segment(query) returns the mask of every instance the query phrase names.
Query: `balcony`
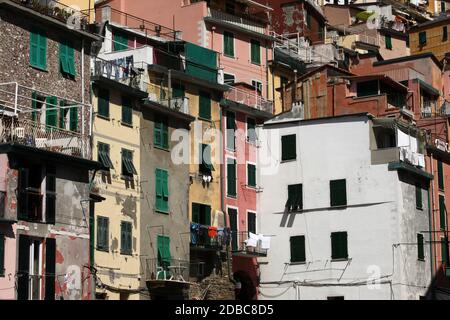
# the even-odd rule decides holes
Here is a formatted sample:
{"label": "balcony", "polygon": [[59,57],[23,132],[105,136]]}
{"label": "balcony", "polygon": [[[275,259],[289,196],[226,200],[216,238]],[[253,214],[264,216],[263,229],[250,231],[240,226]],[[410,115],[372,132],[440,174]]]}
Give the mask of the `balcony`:
{"label": "balcony", "polygon": [[262,34],[266,34],[266,25],[262,22],[256,21],[249,17],[246,18],[241,16],[230,14],[225,12],[210,8],[208,8],[207,18],[211,19],[211,20],[219,22],[223,22],[229,24],[254,32]]}
{"label": "balcony", "polygon": [[263,98],[261,94],[256,90],[252,91],[239,88],[235,86],[229,86],[229,90],[224,93],[224,98],[250,107],[268,113],[273,114],[273,102]]}
{"label": "balcony", "polygon": [[[147,89],[143,81],[143,74],[147,66],[145,62],[129,62],[128,64],[124,58],[120,58],[112,60],[106,60],[99,57],[92,58],[91,71],[91,76],[111,80],[139,91],[146,91]],[[117,62],[119,60],[124,62],[123,63]]]}
{"label": "balcony", "polygon": [[185,282],[189,281],[189,261],[185,260],[177,259],[165,259],[163,260],[155,258],[150,258],[145,260],[145,268],[146,266],[145,276],[146,282],[165,281]]}
{"label": "balcony", "polygon": [[263,257],[267,256],[268,249],[264,248],[260,239],[259,240],[257,234],[255,238],[249,237],[250,232],[244,231],[231,231],[231,246],[233,254],[241,254],[246,255]]}
{"label": "balcony", "polygon": [[53,18],[59,21],[72,26],[78,29],[86,30],[89,22],[89,15],[84,12],[75,9],[67,5],[61,3],[55,0],[11,0],[11,1],[20,5],[31,9],[42,14]]}
{"label": "balcony", "polygon": [[189,115],[189,97],[174,97],[169,99],[168,89],[160,85],[153,84],[151,83],[146,85],[148,89],[148,101],[155,102],[163,106],[175,111],[183,113]]}
{"label": "balcony", "polygon": [[0,84],[0,125],[0,143],[13,143],[86,159],[90,159],[91,155],[90,141],[89,137],[90,127],[89,123],[91,106],[68,99],[56,96],[11,82]]}
{"label": "balcony", "polygon": [[190,243],[191,247],[204,249],[215,250],[221,250],[226,244],[226,236],[222,233],[218,232],[216,228],[215,232],[208,229],[210,226],[193,223],[191,223]]}

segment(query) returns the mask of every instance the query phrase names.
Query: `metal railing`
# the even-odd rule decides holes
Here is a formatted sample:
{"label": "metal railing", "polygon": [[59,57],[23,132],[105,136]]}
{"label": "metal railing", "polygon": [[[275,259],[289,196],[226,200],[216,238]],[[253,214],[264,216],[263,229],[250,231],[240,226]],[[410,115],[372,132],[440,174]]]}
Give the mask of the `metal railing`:
{"label": "metal railing", "polygon": [[124,26],[128,29],[139,31],[143,33],[147,36],[154,36],[162,38],[169,40],[181,40],[181,32],[158,24],[122,11],[113,8],[109,6],[100,6],[94,9],[97,22],[103,22],[107,21],[115,23]]}
{"label": "metal railing", "polygon": [[208,8],[207,18],[208,17],[226,22],[257,33],[266,34],[266,26],[256,18],[254,20],[249,18],[252,16],[244,17],[237,15],[235,15],[225,12],[210,8]]}
{"label": "metal railing", "polygon": [[232,252],[250,254],[248,255],[267,256],[267,249],[263,249],[261,246],[261,241],[257,240],[252,243],[250,239],[248,231],[231,231],[231,246]]}
{"label": "metal railing", "polygon": [[78,133],[43,124],[32,120],[20,119],[9,117],[5,117],[0,120],[0,141],[3,143],[16,143],[41,149],[43,149],[68,155],[86,158],[90,158],[90,151],[89,138]]}
{"label": "metal railing", "polygon": [[[210,226],[198,224],[191,223],[190,244],[195,247],[199,247],[211,249],[222,249],[226,244],[226,239],[224,235],[216,231],[211,233],[208,229]],[[197,224],[198,228],[194,231],[192,226]]]}
{"label": "metal railing", "polygon": [[189,98],[184,96],[185,97],[174,97],[169,99],[168,89],[162,86],[151,83],[143,83],[147,88],[148,94],[149,92],[148,99],[150,101],[157,102],[157,103],[176,111],[184,113],[189,115]]}
{"label": "metal railing", "polygon": [[243,90],[233,86],[229,86],[229,90],[224,93],[224,97],[229,100],[237,102],[259,110],[264,111],[269,113],[273,113],[273,101],[270,101],[262,97],[258,90],[253,91]]}
{"label": "metal railing", "polygon": [[86,30],[89,22],[89,15],[84,12],[75,9],[67,5],[61,3],[55,0],[10,0],[23,6],[45,15],[56,19],[62,22],[77,26],[78,28],[78,23],[81,29]]}
{"label": "metal railing", "polygon": [[136,67],[136,63],[131,64],[127,64],[125,61],[123,65],[96,57],[93,60],[93,64],[91,72],[92,76],[99,76],[104,77],[108,79],[113,80],[140,90],[144,89],[141,82],[141,74]]}
{"label": "metal railing", "polygon": [[184,282],[189,281],[189,261],[185,260],[177,259],[167,259],[149,258],[145,260],[146,266],[146,270],[145,275],[146,277],[146,281],[180,281]]}

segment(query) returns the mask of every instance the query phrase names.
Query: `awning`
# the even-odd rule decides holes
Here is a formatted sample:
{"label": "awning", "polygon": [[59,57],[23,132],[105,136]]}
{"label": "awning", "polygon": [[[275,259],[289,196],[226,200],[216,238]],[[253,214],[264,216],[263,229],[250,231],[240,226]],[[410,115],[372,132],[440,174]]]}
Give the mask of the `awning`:
{"label": "awning", "polygon": [[416,80],[419,84],[421,89],[434,96],[439,96],[440,94],[439,90],[435,88],[431,85],[427,83],[420,79],[416,79]]}
{"label": "awning", "polygon": [[380,80],[380,81],[397,90],[407,93],[409,89],[405,86],[402,84],[383,74],[372,74],[374,75],[354,76],[350,76],[342,77],[352,81],[363,82],[373,80]]}

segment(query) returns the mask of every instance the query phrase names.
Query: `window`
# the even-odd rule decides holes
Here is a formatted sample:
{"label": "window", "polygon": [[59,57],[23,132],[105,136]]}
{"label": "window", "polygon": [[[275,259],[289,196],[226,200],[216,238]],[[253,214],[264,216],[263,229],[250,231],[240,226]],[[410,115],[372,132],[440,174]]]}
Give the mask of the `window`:
{"label": "window", "polygon": [[31,66],[41,69],[46,70],[47,68],[46,53],[47,55],[47,38],[45,34],[42,30],[35,29],[34,31],[30,32],[30,62]]}
{"label": "window", "polygon": [[168,176],[168,171],[160,169],[156,169],[155,171],[156,193],[155,191],[156,196],[156,200],[155,205],[156,211],[165,213],[169,213],[169,199]]}
{"label": "window", "polygon": [[301,236],[294,236],[290,237],[290,262],[293,263],[300,262],[304,262],[306,261],[305,248],[305,238],[302,234]]}
{"label": "window", "polygon": [[440,190],[444,190],[444,178],[443,165],[442,161],[437,161],[438,180],[438,186]]}
{"label": "window", "polygon": [[392,37],[389,35],[385,35],[385,48],[391,50],[392,50]]}
{"label": "window", "polygon": [[422,31],[424,32],[419,32],[419,45],[422,46],[426,45],[427,41],[427,38],[426,31]]}
{"label": "window", "polygon": [[250,42],[251,48],[251,62],[259,65],[261,62],[261,53],[260,42],[256,40],[251,40],[251,44]]}
{"label": "window", "polygon": [[445,1],[441,1],[440,4],[441,2],[441,13],[445,13],[446,11],[446,5]]}
{"label": "window", "polygon": [[208,92],[200,91],[199,94],[199,117],[203,119],[211,120],[211,96]]}
{"label": "window", "polygon": [[378,80],[371,80],[373,81],[358,82],[356,86],[357,86],[357,97],[363,97],[367,96],[378,95]]}
{"label": "window", "polygon": [[132,254],[132,223],[123,221],[121,223],[121,254],[130,255]]}
{"label": "window", "polygon": [[170,246],[170,239],[168,236],[158,235],[157,238],[158,258],[158,265],[166,267],[171,264],[170,263],[171,259]]}
{"label": "window", "polygon": [[424,239],[423,235],[419,233],[418,235],[417,233],[417,237],[418,255],[418,260],[424,260]]}
{"label": "window", "polygon": [[114,40],[113,48],[114,46],[114,51],[124,50],[128,48],[128,36],[125,34],[115,31],[113,35],[113,42]]}
{"label": "window", "polygon": [[227,139],[226,144],[227,148],[231,150],[235,150],[235,132],[236,128],[235,117],[235,113],[228,111],[226,113],[226,137]]}
{"label": "window", "polygon": [[236,160],[228,157],[227,162],[227,195],[232,197],[236,197]]}
{"label": "window", "polygon": [[47,127],[56,127],[57,125],[57,117],[58,105],[57,98],[53,96],[48,96],[46,99],[46,104],[45,108],[46,108],[45,112],[46,116],[46,120],[45,122]]}
{"label": "window", "polygon": [[184,85],[175,82],[175,83],[172,84],[172,98],[184,98],[185,96],[185,89]]}
{"label": "window", "polygon": [[99,89],[98,92],[98,115],[107,118],[109,118],[109,91],[106,89]]}
{"label": "window", "polygon": [[446,214],[445,199],[443,195],[439,195],[439,202],[440,220],[440,226],[441,230],[445,230],[446,228]]}
{"label": "window", "polygon": [[226,31],[224,31],[223,34],[223,39],[224,55],[231,57],[234,57],[234,34]]}
{"label": "window", "polygon": [[39,118],[41,115],[40,111],[42,110],[45,103],[46,98],[42,96],[38,95],[38,93],[36,92],[32,92],[32,107],[33,111],[31,112],[32,120],[32,121],[41,122],[40,118]]}
{"label": "window", "polygon": [[0,233],[0,277],[4,276],[5,275],[4,270],[5,272],[5,237],[4,235]]}
{"label": "window", "polygon": [[67,122],[68,124],[67,117],[69,109],[65,107],[67,106],[65,101],[61,100],[59,103],[60,107],[59,112],[59,128],[64,129],[69,129],[67,128],[66,127]]}
{"label": "window", "polygon": [[422,191],[422,187],[421,189],[420,185],[416,185],[415,187],[416,195],[416,208],[422,210],[423,208]]}
{"label": "window", "polygon": [[331,233],[331,239],[332,259],[346,259],[348,258],[347,237],[347,232],[333,232],[335,233]]}
{"label": "window", "polygon": [[130,97],[122,96],[122,123],[128,125],[132,125],[132,105]]}
{"label": "window", "polygon": [[256,143],[257,138],[256,133],[256,120],[252,118],[247,118],[247,141],[251,143]]}
{"label": "window", "polygon": [[224,73],[224,83],[230,85],[234,84],[235,82],[235,76],[230,74]]}
{"label": "window", "polygon": [[248,163],[247,164],[247,186],[252,187],[256,187],[256,165]]}
{"label": "window", "polygon": [[[56,186],[56,175],[55,168],[50,166],[44,167],[37,165],[25,168],[23,167],[19,169],[18,204],[18,219],[21,220],[41,222],[45,222],[49,224],[55,224]],[[44,200],[45,202],[45,212],[44,209]]]}
{"label": "window", "polygon": [[110,158],[110,145],[104,143],[98,142],[98,158],[97,156],[98,161],[102,164],[103,168],[103,169],[108,170],[114,168],[112,162]]}
{"label": "window", "polygon": [[211,225],[211,206],[198,203],[192,203],[192,222],[197,223],[208,226]]}
{"label": "window", "polygon": [[282,161],[295,160],[296,158],[296,135],[294,134],[292,135],[286,135],[281,137],[282,151],[281,159]]}
{"label": "window", "polygon": [[256,234],[256,214],[253,212],[248,212],[247,215],[247,231],[252,233],[255,234]]}
{"label": "window", "polygon": [[295,211],[302,210],[303,208],[302,184],[297,184],[293,185],[288,185],[288,199],[286,203],[287,210],[290,211]]}
{"label": "window", "polygon": [[214,168],[212,164],[211,153],[211,146],[207,144],[201,144],[199,145],[200,155],[199,161],[200,163],[199,168],[199,172],[203,174],[210,175],[211,175],[211,171],[214,171]]}
{"label": "window", "polygon": [[124,149],[123,148],[121,153],[122,155],[122,175],[125,177],[131,177],[137,173],[133,163],[133,152],[130,150]]}
{"label": "window", "polygon": [[69,121],[69,127],[70,131],[77,132],[78,132],[78,108],[75,106],[68,109],[70,110],[69,113],[70,118]]}
{"label": "window", "polygon": [[109,218],[100,216],[98,216],[97,219],[97,250],[108,251],[109,249]]}
{"label": "window", "polygon": [[164,149],[168,149],[169,147],[168,134],[168,123],[167,118],[160,116],[155,116],[154,129],[154,143],[155,147],[161,148]]}
{"label": "window", "polygon": [[346,181],[345,179],[341,179],[339,180],[331,180],[330,183],[330,206],[343,206],[347,205],[346,188]]}
{"label": "window", "polygon": [[60,72],[64,74],[64,75],[68,75],[74,77],[76,76],[75,62],[74,57],[74,50],[72,41],[64,40],[60,42],[59,47]]}
{"label": "window", "polygon": [[231,247],[232,251],[236,251],[238,248],[238,213],[237,209],[233,208],[228,208],[228,213],[230,225],[231,239]]}
{"label": "window", "polygon": [[444,237],[442,237],[441,240],[441,254],[442,264],[446,266],[448,266],[449,265],[448,260],[448,238]]}
{"label": "window", "polygon": [[442,41],[444,42],[448,40],[448,31],[447,26],[444,26],[443,28],[443,32]]}
{"label": "window", "polygon": [[252,80],[252,85],[255,90],[260,94],[262,93],[262,83],[260,81],[256,80]]}

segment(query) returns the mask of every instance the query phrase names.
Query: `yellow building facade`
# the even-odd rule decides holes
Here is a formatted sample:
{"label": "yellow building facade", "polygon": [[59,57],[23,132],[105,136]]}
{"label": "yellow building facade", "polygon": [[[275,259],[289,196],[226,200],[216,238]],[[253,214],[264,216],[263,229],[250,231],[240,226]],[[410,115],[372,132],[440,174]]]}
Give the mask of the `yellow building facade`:
{"label": "yellow building facade", "polygon": [[450,30],[450,18],[437,18],[436,20],[424,23],[414,27],[410,30],[409,37],[410,50],[412,55],[430,52],[434,54],[439,61],[440,61],[444,58],[446,53],[450,51],[450,39],[448,34]]}
{"label": "yellow building facade", "polygon": [[[99,81],[94,81],[92,103],[95,114],[93,121],[93,159],[102,161],[100,153],[107,153],[112,164],[112,168],[98,172],[95,181],[98,192],[105,200],[97,204],[95,210],[95,261],[94,265],[97,270],[97,296],[104,299],[117,300],[139,299],[140,269],[139,245],[140,233],[140,209],[141,187],[139,174],[140,170],[140,129],[139,125],[140,113],[136,108],[137,98],[114,88],[109,91],[108,86]],[[136,171],[133,175],[124,174],[124,153],[129,155],[131,151],[131,161]],[[123,117],[123,100],[125,96],[132,104],[131,123],[128,118],[125,124]],[[108,98],[108,111],[98,109]],[[128,240],[124,240],[124,232],[127,232]],[[107,145],[108,152],[104,152]]]}

